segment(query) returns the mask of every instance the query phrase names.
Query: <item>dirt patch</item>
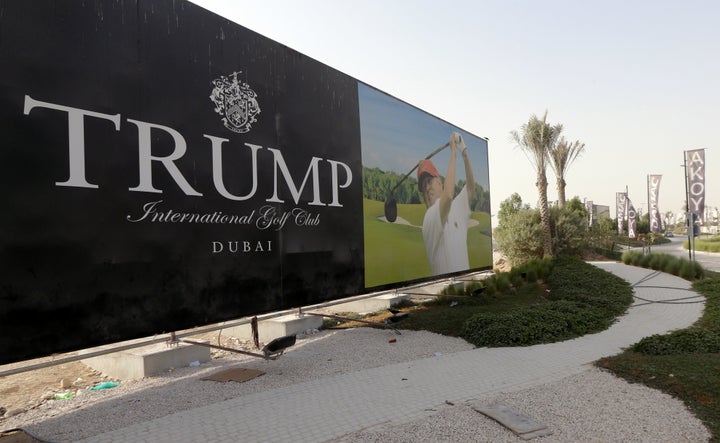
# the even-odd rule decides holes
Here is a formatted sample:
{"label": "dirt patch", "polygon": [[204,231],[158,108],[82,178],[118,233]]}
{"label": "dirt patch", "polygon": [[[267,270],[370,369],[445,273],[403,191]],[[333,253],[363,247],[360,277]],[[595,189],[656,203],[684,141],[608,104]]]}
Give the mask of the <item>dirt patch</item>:
{"label": "dirt patch", "polygon": [[[63,401],[62,397],[56,400],[55,395],[68,395],[74,397],[81,391],[97,385],[106,381],[120,381],[109,377],[79,361],[76,361],[6,376],[0,378],[0,430],[5,430],[3,423],[4,419],[36,408],[49,401]],[[222,336],[216,332],[190,337],[199,340],[206,340],[213,344],[219,344],[227,347],[251,350],[250,344],[231,337]],[[223,358],[232,352],[212,349],[210,358]],[[2,443],[8,443],[14,440],[8,440],[11,436],[3,436]],[[14,434],[12,438],[22,438],[21,434]]]}
{"label": "dirt patch", "polygon": [[588,261],[616,261],[601,254],[591,251],[584,251],[582,257],[583,260]]}
{"label": "dirt patch", "polygon": [[[104,381],[110,381],[108,377],[80,362],[72,362],[7,376],[0,378],[0,407],[5,408],[5,413],[2,417],[7,417],[19,414],[34,408],[48,401],[62,401],[54,399],[56,394],[69,394],[74,396],[78,390],[85,389]],[[2,418],[0,418],[0,430],[2,427]]]}
{"label": "dirt patch", "polygon": [[36,438],[25,431],[20,429],[9,430],[0,432],[0,442],[5,443],[47,443],[42,440]]}

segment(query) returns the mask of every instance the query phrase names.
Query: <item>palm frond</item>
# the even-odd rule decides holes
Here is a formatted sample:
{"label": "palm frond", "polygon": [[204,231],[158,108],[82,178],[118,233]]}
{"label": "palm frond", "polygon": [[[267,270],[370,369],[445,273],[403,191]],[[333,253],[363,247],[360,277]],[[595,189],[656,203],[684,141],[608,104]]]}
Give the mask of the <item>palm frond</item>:
{"label": "palm frond", "polygon": [[570,164],[572,164],[584,151],[585,144],[578,141],[570,142],[563,137],[561,137],[554,147],[550,150],[549,155],[551,160],[550,165],[558,178],[563,178]]}
{"label": "palm frond", "polygon": [[527,123],[523,124],[519,131],[510,131],[511,139],[515,142],[517,147],[521,148],[538,172],[545,170],[550,156],[551,149],[555,144],[563,128],[561,123],[551,127],[547,120],[547,110],[541,119],[534,115],[531,116]]}

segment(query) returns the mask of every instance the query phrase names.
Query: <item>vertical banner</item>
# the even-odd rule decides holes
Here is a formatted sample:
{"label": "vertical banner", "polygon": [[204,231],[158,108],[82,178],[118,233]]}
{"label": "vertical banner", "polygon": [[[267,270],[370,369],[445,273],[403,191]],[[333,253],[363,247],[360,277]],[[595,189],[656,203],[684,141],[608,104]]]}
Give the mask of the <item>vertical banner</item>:
{"label": "vertical banner", "polygon": [[637,236],[637,213],[630,199],[627,197],[627,205],[628,209],[627,213],[628,217],[628,237],[631,239],[635,239]]}
{"label": "vertical banner", "polygon": [[658,207],[659,195],[659,191],[662,175],[648,175],[648,190],[649,214],[650,232],[661,232],[662,228],[662,224],[661,215]]}
{"label": "vertical banner", "polygon": [[626,193],[622,192],[616,192],[616,206],[617,226],[618,234],[623,234],[623,222],[625,214]]}
{"label": "vertical banner", "polygon": [[705,224],[705,156],[704,149],[696,149],[698,150],[685,151],[685,161],[687,182],[688,202],[688,211],[697,215],[701,224]]}

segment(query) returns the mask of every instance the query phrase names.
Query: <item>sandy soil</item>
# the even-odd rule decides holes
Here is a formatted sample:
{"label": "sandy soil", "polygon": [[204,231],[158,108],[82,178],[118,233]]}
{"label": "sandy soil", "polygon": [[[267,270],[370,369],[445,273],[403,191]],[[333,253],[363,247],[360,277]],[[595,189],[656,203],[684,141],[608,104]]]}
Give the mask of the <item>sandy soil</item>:
{"label": "sandy soil", "polygon": [[[119,381],[109,377],[79,361],[77,361],[7,376],[0,377],[0,430],[4,429],[2,419],[11,417],[39,407],[50,401],[63,401],[55,398],[56,394],[69,394],[75,397],[78,391],[84,390],[107,381]],[[220,335],[216,333],[208,333],[190,337],[199,340],[207,340],[214,344],[219,342],[222,346],[237,348],[240,343],[237,339]],[[213,359],[222,358],[230,353],[227,351],[217,350],[213,349],[211,355]],[[249,344],[245,344],[245,348],[249,348]]]}

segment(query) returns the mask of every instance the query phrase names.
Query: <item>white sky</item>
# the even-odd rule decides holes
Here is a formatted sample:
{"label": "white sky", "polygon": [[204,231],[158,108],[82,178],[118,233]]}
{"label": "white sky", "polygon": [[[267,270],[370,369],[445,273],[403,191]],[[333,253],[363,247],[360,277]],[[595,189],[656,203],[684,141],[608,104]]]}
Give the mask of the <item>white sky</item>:
{"label": "white sky", "polygon": [[[635,207],[647,212],[647,174],[663,174],[659,197],[659,211],[682,211],[685,200],[683,150],[706,148],[706,206],[720,207],[720,143],[715,133],[720,127],[720,2],[712,0],[668,1],[478,0],[474,1],[386,0],[197,0],[193,2],[443,119],[471,133],[489,139],[490,185],[493,215],[501,202],[516,191],[526,203],[536,206],[535,173],[531,163],[509,138],[510,130],[519,130],[532,114],[540,116],[547,110],[550,124],[563,123],[566,139],[584,141],[586,152],[568,169],[566,194],[609,206],[615,215],[615,193],[627,189]],[[548,199],[557,199],[554,173],[548,168]]]}

